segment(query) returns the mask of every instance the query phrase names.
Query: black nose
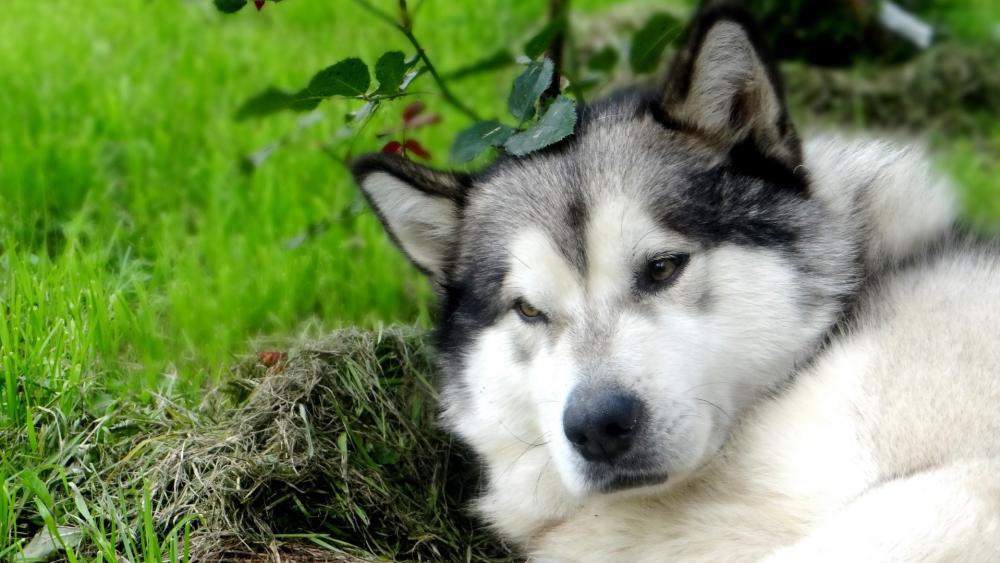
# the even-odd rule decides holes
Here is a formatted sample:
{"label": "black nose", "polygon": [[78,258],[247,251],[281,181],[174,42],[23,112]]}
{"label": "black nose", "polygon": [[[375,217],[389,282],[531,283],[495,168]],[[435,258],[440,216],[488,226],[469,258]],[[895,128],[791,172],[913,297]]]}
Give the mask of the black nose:
{"label": "black nose", "polygon": [[563,417],[564,434],[586,461],[602,460],[610,463],[629,450],[635,437],[638,433],[643,413],[642,403],[634,396],[616,388],[605,389],[576,388],[570,395]]}

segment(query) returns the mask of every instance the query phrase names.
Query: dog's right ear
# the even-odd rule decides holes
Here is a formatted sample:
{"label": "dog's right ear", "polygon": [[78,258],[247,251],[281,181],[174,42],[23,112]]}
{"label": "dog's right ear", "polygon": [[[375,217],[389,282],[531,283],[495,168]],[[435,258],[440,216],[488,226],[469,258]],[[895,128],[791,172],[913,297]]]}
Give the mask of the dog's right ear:
{"label": "dog's right ear", "polygon": [[449,254],[455,247],[460,218],[460,210],[471,182],[470,175],[435,170],[417,164],[401,156],[382,153],[364,155],[352,163],[351,170],[364,195],[394,241],[415,266],[427,275],[436,284],[445,284],[445,269]]}
{"label": "dog's right ear", "polygon": [[695,132],[724,150],[758,155],[789,171],[795,171],[802,162],[801,145],[786,108],[780,77],[774,62],[765,52],[750,14],[730,0],[705,1],[694,17],[669,72],[661,95],[660,106],[666,117],[678,128]]}

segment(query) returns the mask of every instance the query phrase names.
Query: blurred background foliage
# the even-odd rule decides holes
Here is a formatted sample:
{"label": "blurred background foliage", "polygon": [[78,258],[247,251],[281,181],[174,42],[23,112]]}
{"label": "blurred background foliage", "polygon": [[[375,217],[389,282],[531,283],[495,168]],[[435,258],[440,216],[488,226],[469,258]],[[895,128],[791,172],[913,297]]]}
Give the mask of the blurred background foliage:
{"label": "blurred background foliage", "polygon": [[[344,157],[380,148],[395,138],[406,107],[418,99],[434,121],[409,132],[436,165],[446,166],[455,134],[473,123],[425,80],[406,99],[390,100],[364,128],[343,140],[344,116],[359,109],[356,100],[327,100],[311,113],[284,112],[256,119],[233,119],[245,101],[268,86],[296,89],[318,70],[346,57],[357,56],[371,66],[387,50],[413,51],[407,39],[352,1],[286,0],[224,16],[207,0],[7,0],[0,18],[0,345],[0,559],[14,558],[30,541],[66,525],[84,529],[81,553],[109,559],[112,552],[132,561],[183,555],[184,526],[169,532],[153,525],[153,504],[139,479],[132,489],[102,489],[100,485],[144,438],[200,417],[213,418],[228,400],[216,390],[230,379],[230,366],[263,335],[317,334],[346,325],[373,327],[397,321],[428,326],[431,292],[395,250],[362,204],[343,164]],[[901,0],[897,2],[935,28],[938,39],[925,51],[884,33],[873,22],[880,6],[868,0],[838,0],[822,15],[806,0],[749,0],[786,65],[789,97],[802,129],[829,127],[880,132],[930,144],[939,169],[954,176],[962,189],[969,221],[986,230],[1000,223],[1000,37],[1000,4],[989,0]],[[514,57],[545,26],[549,9],[545,1],[413,1],[413,30],[444,74],[507,50]],[[638,76],[627,62],[629,42],[657,13],[682,23],[692,8],[688,0],[575,0],[568,24],[577,70],[573,86],[587,99],[658,75],[652,72]],[[508,61],[492,72],[454,75],[448,82],[458,97],[485,119],[505,116],[510,86],[520,67]],[[59,544],[50,556],[88,559]],[[395,1],[373,2],[391,13]]]}

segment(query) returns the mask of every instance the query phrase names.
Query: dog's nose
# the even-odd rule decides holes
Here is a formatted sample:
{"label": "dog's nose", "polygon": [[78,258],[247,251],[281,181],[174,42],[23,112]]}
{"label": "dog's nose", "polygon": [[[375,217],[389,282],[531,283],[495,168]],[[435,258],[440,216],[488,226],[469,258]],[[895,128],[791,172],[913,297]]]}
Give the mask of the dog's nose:
{"label": "dog's nose", "polygon": [[611,463],[629,450],[635,437],[638,433],[643,413],[642,402],[634,396],[619,389],[600,389],[577,388],[570,395],[563,416],[564,433],[570,442],[583,458],[590,462],[600,460]]}

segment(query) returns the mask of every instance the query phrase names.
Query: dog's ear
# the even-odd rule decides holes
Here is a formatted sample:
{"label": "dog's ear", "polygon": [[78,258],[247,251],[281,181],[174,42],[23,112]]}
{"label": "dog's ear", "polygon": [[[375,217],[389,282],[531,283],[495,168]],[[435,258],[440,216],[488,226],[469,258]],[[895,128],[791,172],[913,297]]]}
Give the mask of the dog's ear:
{"label": "dog's ear", "polygon": [[734,151],[744,157],[750,149],[754,156],[760,156],[793,172],[802,162],[801,144],[788,115],[779,76],[773,63],[766,55],[758,38],[753,21],[744,10],[730,5],[707,2],[689,26],[684,40],[667,76],[659,101],[663,114],[672,126],[701,135],[724,150]]}
{"label": "dog's ear", "polygon": [[469,175],[435,170],[417,164],[398,155],[378,153],[362,156],[351,164],[352,172],[363,193],[391,237],[413,264],[438,284],[444,284],[446,263],[450,252],[454,249],[460,220],[460,209],[471,181]]}

